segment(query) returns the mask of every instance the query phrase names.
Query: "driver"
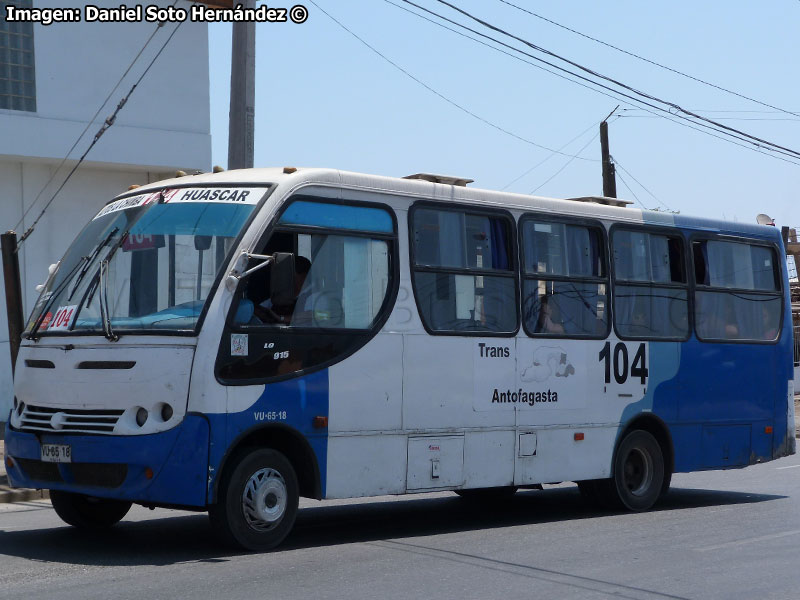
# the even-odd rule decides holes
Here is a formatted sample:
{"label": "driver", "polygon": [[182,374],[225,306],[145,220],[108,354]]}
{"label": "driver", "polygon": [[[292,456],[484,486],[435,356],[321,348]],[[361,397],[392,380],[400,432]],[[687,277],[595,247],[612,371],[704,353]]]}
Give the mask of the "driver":
{"label": "driver", "polygon": [[[307,258],[300,256],[295,256],[295,262],[294,285],[293,295],[295,300],[283,305],[273,305],[271,298],[267,298],[262,302],[254,307],[254,314],[264,323],[277,323],[287,325],[291,323],[296,311],[300,312],[304,312],[308,310],[306,306],[309,296],[308,289],[301,296],[301,291],[311,267],[311,263]],[[298,303],[300,307],[298,311]]]}

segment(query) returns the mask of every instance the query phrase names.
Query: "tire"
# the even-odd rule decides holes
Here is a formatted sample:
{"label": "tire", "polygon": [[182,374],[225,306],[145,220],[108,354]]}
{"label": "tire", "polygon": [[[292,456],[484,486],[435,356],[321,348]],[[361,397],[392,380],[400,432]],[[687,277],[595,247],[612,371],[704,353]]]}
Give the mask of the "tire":
{"label": "tire", "polygon": [[65,523],[81,529],[101,530],[109,528],[121,520],[129,511],[133,503],[124,501],[96,498],[78,494],[55,490],[50,490],[50,496],[51,502],[56,513]]}
{"label": "tire", "polygon": [[217,503],[209,508],[209,514],[212,524],[223,541],[229,545],[253,551],[264,551],[274,548],[284,540],[293,527],[297,514],[299,499],[299,486],[295,471],[288,459],[280,452],[269,449],[256,449],[242,456],[229,473],[222,478]]}
{"label": "tire", "polygon": [[656,439],[648,432],[641,430],[634,430],[625,436],[616,451],[614,461],[613,477],[604,484],[611,496],[615,496],[614,500],[627,509],[633,511],[645,511],[652,507],[662,494],[665,483],[665,468],[662,450]]}
{"label": "tire", "polygon": [[518,488],[515,486],[504,486],[502,487],[463,489],[454,491],[458,496],[468,501],[481,502],[494,502],[507,500],[514,496]]}

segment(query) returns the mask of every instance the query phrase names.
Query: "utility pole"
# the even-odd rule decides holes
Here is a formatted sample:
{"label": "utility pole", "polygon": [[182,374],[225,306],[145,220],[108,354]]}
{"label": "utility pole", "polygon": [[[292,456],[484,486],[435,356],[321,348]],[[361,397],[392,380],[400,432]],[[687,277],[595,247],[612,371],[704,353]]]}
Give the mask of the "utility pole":
{"label": "utility pole", "polygon": [[0,236],[4,282],[11,361],[12,379],[15,371],[15,365],[19,350],[24,325],[23,318],[23,307],[20,278],[20,271],[18,254],[17,235],[15,231],[8,231]]}
{"label": "utility pole", "polygon": [[601,151],[602,161],[603,196],[613,198],[617,197],[616,189],[615,168],[610,155],[608,135],[608,124],[607,120],[611,117],[618,107],[618,105],[600,124]]}
{"label": "utility pole", "polygon": [[[228,169],[251,168],[254,163],[254,115],[255,93],[255,22],[235,22],[233,25],[232,40],[231,84],[229,122]],[[244,0],[242,4],[244,8],[255,8],[255,0]]]}

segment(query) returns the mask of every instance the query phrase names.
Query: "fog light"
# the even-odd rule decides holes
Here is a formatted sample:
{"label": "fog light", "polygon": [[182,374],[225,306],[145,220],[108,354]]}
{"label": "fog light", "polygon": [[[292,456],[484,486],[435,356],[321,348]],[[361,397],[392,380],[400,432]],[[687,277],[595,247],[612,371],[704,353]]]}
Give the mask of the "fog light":
{"label": "fog light", "polygon": [[148,416],[148,411],[143,408],[139,408],[136,414],[136,422],[141,428],[146,423]]}
{"label": "fog light", "polygon": [[170,420],[174,414],[173,409],[169,404],[163,404],[161,411],[161,417],[164,422],[166,422]]}

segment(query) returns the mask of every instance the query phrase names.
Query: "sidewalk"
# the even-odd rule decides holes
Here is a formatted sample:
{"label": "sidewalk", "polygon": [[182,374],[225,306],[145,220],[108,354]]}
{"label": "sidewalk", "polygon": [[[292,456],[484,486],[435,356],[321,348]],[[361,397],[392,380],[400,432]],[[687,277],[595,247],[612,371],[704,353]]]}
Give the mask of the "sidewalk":
{"label": "sidewalk", "polygon": [[6,473],[4,449],[4,441],[0,440],[0,503],[12,503],[49,498],[49,492],[45,490],[19,489],[10,488],[8,482]]}

